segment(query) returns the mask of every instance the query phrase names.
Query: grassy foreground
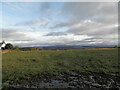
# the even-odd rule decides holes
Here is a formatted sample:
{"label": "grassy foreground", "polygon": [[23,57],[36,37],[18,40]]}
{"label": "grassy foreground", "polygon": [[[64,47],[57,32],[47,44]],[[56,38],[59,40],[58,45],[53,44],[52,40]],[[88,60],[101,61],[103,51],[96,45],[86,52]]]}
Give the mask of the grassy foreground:
{"label": "grassy foreground", "polygon": [[94,50],[80,49],[78,50],[58,50],[60,51],[54,50],[50,50],[32,51],[15,51],[7,53],[4,53],[2,57],[3,57],[2,67],[3,71],[3,83],[11,82],[12,81],[19,80],[20,77],[29,78],[29,75],[32,74],[32,75],[41,74],[56,75],[62,73],[72,73],[73,70],[80,72],[87,72],[85,73],[91,72],[95,72],[104,73],[112,75],[118,75],[115,73],[118,73],[118,51],[117,49],[103,50]]}

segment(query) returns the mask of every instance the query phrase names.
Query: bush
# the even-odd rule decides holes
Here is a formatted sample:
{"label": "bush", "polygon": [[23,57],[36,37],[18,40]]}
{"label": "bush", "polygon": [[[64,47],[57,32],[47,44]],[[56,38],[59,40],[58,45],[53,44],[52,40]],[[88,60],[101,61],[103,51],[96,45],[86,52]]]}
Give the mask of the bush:
{"label": "bush", "polygon": [[6,43],[5,49],[13,49],[13,45],[9,43],[7,45]]}
{"label": "bush", "polygon": [[118,48],[117,44],[116,46],[115,44],[114,48]]}
{"label": "bush", "polygon": [[17,46],[14,47],[15,50],[19,50],[19,47]]}

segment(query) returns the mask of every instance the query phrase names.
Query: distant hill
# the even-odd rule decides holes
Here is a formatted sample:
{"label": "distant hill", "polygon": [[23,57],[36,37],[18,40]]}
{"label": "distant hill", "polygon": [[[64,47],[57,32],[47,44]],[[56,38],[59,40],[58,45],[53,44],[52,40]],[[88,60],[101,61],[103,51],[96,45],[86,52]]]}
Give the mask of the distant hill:
{"label": "distant hill", "polygon": [[42,49],[46,49],[44,50],[48,49],[52,49],[52,50],[56,49],[54,50],[58,49],[62,50],[69,49],[80,49],[93,48],[113,48],[115,46],[113,45],[94,45],[88,46],[74,45],[56,45],[52,46],[47,46],[33,47],[22,47],[19,49],[24,50],[28,50],[32,49],[34,50],[37,49],[35,50],[39,49],[41,50]]}

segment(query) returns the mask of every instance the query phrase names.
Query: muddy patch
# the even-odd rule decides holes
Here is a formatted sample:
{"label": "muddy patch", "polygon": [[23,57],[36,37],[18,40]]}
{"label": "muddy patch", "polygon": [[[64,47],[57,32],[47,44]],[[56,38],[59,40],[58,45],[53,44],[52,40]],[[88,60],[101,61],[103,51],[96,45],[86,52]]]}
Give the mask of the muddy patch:
{"label": "muddy patch", "polygon": [[33,76],[31,75],[32,78],[20,78],[18,81],[14,82],[9,82],[9,84],[7,85],[3,85],[6,86],[7,86],[15,88],[75,88],[92,89],[100,90],[103,89],[115,89],[119,90],[120,88],[120,77],[117,77],[104,74],[95,73],[91,74],[79,73],[74,72],[71,74],[63,73],[56,76],[54,75],[55,76],[43,75],[37,75]]}

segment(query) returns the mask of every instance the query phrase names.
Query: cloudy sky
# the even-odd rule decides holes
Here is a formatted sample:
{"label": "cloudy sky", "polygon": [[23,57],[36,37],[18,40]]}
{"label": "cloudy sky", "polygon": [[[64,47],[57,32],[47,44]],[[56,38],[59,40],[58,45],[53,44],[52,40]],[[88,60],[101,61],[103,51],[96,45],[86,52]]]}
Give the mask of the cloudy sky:
{"label": "cloudy sky", "polygon": [[0,40],[4,40],[15,45],[24,46],[39,46],[60,45],[116,45],[118,42],[118,3],[116,2],[18,2],[3,2],[1,3],[2,8],[0,11],[0,16],[2,17],[0,21],[0,29],[2,32],[2,37]]}

